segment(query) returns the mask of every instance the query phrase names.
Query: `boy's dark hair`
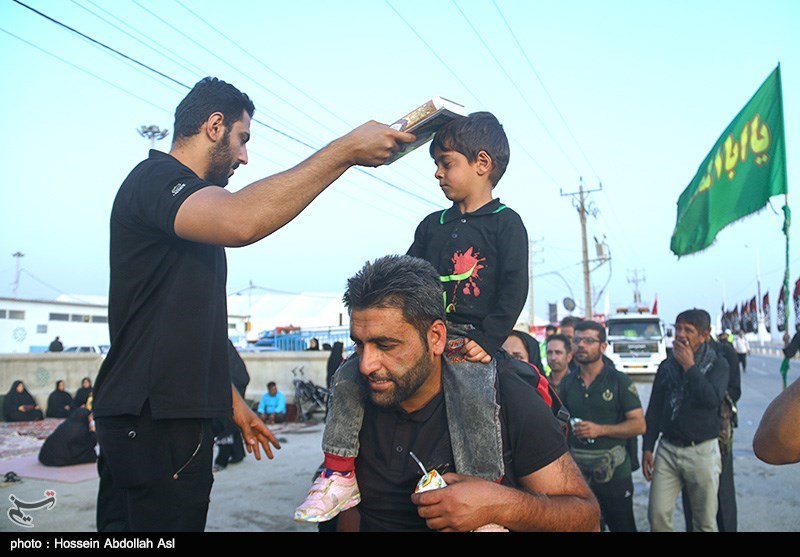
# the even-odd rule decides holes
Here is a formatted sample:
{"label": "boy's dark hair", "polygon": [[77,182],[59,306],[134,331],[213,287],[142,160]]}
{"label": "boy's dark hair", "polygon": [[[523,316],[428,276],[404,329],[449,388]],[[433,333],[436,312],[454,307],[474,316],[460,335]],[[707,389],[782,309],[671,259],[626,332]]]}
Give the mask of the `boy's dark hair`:
{"label": "boy's dark hair", "polygon": [[676,318],[676,323],[681,322],[689,324],[695,327],[698,331],[702,333],[710,331],[710,315],[706,310],[695,308],[681,312]]}
{"label": "boy's dark hair", "polygon": [[484,151],[491,157],[493,164],[489,177],[492,187],[496,186],[506,170],[509,161],[510,151],[508,140],[502,125],[491,112],[475,112],[465,117],[456,118],[446,124],[435,133],[429,151],[432,157],[435,148],[445,151],[449,150],[456,151],[462,154],[471,162],[475,162],[480,151]]}
{"label": "boy's dark hair", "polygon": [[349,311],[373,308],[396,308],[402,311],[404,319],[417,330],[425,346],[427,346],[427,330],[436,319],[445,321],[444,306],[442,299],[443,292],[438,272],[428,261],[407,255],[388,255],[366,263],[363,268],[347,281],[347,288],[342,299]]}
{"label": "boy's dark hair", "polygon": [[272,381],[269,381],[267,384],[267,388],[272,388],[270,387],[276,386],[276,382]]}
{"label": "boy's dark hair", "polygon": [[241,120],[243,111],[247,112],[252,119],[255,109],[254,104],[248,96],[232,85],[213,77],[205,77],[197,83],[176,108],[173,133],[173,141],[177,142],[197,134],[202,124],[215,112],[221,112],[224,117],[224,123],[229,129],[237,121]]}
{"label": "boy's dark hair", "polygon": [[572,351],[572,342],[570,338],[565,335],[561,333],[556,333],[547,338],[546,345],[549,345],[550,342],[555,340],[563,342],[566,352],[569,353]]}
{"label": "boy's dark hair", "polygon": [[600,342],[606,342],[606,330],[604,326],[599,323],[595,321],[589,320],[581,320],[574,325],[574,329],[576,333],[579,331],[586,331],[590,330],[597,331]]}
{"label": "boy's dark hair", "polygon": [[566,326],[570,326],[574,327],[583,320],[581,317],[575,316],[566,316],[561,320],[560,325],[561,327]]}

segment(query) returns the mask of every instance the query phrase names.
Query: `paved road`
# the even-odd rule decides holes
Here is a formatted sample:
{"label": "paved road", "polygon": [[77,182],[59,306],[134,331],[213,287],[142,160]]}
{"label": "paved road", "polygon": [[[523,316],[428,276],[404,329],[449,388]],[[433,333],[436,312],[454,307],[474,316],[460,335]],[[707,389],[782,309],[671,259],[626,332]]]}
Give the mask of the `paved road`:
{"label": "paved road", "polygon": [[[251,457],[216,474],[212,493],[207,532],[316,532],[315,526],[293,522],[293,510],[302,500],[321,458],[320,446],[322,425],[290,424],[275,430],[285,441],[273,460],[256,461]],[[739,529],[743,532],[800,532],[800,465],[773,466],[757,461],[751,449],[752,437],[765,407],[782,388],[778,369],[780,361],[777,357],[751,356],[747,373],[742,377],[743,394],[739,403],[740,425],[735,432],[734,450],[736,483],[739,507]],[[93,532],[97,481],[91,480],[73,484],[29,479],[24,479],[22,483],[0,489],[0,501],[6,501],[11,494],[22,500],[37,501],[46,489],[57,491],[58,503],[53,509],[32,512],[33,526],[27,529],[16,526],[6,516],[6,507],[0,518],[0,532],[34,535],[47,532]],[[647,533],[646,509],[649,485],[639,471],[635,473],[635,511],[640,530]],[[649,399],[651,380],[636,381],[645,408]],[[789,376],[790,382],[800,376],[800,361],[793,361]],[[676,529],[683,530],[682,514],[676,511]]]}
{"label": "paved road", "polygon": [[[800,532],[800,464],[784,466],[772,466],[757,460],[752,449],[752,439],[764,410],[769,403],[782,389],[782,382],[779,371],[781,360],[776,356],[751,355],[748,359],[747,370],[742,376],[742,395],[738,403],[739,427],[734,430],[734,471],[737,496],[739,532]],[[640,471],[634,472],[635,496],[635,513],[640,531],[649,531],[647,520],[647,502],[650,488]],[[647,407],[652,384],[651,380],[636,382],[643,405]],[[788,375],[789,384],[800,376],[800,361],[793,359]],[[685,531],[685,524],[680,507],[673,518],[676,530]]]}

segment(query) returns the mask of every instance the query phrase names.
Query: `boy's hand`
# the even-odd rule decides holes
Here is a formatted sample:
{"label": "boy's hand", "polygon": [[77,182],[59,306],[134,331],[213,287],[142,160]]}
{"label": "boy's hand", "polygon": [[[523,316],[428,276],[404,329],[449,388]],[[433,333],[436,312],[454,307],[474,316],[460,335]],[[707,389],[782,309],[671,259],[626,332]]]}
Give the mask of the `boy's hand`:
{"label": "boy's hand", "polygon": [[487,363],[491,361],[491,357],[476,341],[469,339],[464,346],[464,354],[467,360],[473,362]]}

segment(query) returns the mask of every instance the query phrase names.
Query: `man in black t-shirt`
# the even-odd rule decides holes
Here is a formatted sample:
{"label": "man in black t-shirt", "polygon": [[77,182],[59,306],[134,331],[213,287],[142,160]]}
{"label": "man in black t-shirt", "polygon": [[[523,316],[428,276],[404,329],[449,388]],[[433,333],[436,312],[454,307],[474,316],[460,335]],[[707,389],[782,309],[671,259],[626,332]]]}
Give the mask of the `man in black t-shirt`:
{"label": "man in black t-shirt", "polygon": [[[361,449],[355,463],[362,502],[338,515],[340,531],[359,523],[360,531],[471,531],[488,524],[514,531],[597,531],[599,527],[599,505],[568,452],[562,428],[545,402],[514,368],[527,366],[510,357],[498,358],[497,400],[500,406],[505,472],[501,483],[459,474],[454,468],[453,449],[447,412],[459,404],[445,352],[447,333],[442,302],[442,288],[438,273],[429,262],[407,255],[392,255],[367,263],[349,282],[343,299],[350,312],[350,328],[362,381],[358,386],[369,399],[359,438]],[[427,472],[436,470],[448,486],[432,491],[413,493],[423,475],[418,459]]]}
{"label": "man in black t-shirt", "polygon": [[232,383],[228,360],[226,286],[227,270],[225,248],[249,245],[285,226],[352,165],[377,166],[416,137],[370,121],[331,143],[295,167],[230,193],[224,188],[239,165],[247,163],[251,121],[255,108],[249,97],[228,83],[209,77],[198,82],[176,108],[172,147],[169,154],[154,150],[132,170],[117,191],[110,218],[109,350],[95,382],[93,409],[100,452],[97,524],[99,531],[204,531],[212,482],[213,418],[233,417],[243,436],[248,452],[273,458],[271,446],[280,448],[276,438],[248,406]]}

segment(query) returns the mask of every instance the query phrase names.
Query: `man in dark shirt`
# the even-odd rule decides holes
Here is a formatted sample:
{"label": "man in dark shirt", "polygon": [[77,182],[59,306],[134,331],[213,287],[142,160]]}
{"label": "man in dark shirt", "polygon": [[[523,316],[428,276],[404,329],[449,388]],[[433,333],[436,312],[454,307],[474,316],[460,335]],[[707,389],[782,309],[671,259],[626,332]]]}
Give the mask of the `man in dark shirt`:
{"label": "man in dark shirt", "polygon": [[[339,525],[353,524],[352,516],[358,512],[361,531],[471,531],[488,524],[500,525],[512,531],[598,531],[600,508],[568,452],[561,427],[544,401],[514,370],[514,366],[526,366],[511,357],[498,358],[498,402],[500,406],[506,473],[501,483],[459,474],[454,464],[450,425],[446,410],[460,394],[453,391],[452,373],[443,369],[451,364],[444,355],[448,335],[442,303],[442,288],[436,268],[424,260],[406,255],[384,257],[367,264],[349,281],[344,300],[350,312],[350,333],[355,345],[361,380],[360,386],[368,400],[359,438],[361,449],[355,463],[362,503],[341,513]],[[448,486],[432,491],[413,493],[423,475],[417,458],[428,473],[436,469]]]}
{"label": "man in dark shirt", "polygon": [[[660,364],[654,380],[648,407],[645,415],[647,427],[643,442],[642,468],[646,480],[651,481],[648,515],[651,531],[672,531],[675,504],[682,488],[686,486],[691,507],[694,531],[717,531],[718,490],[721,468],[721,458],[718,440],[720,429],[720,409],[729,381],[729,366],[724,356],[718,353],[710,339],[710,316],[704,309],[690,309],[679,314],[676,319],[673,354]],[[653,453],[657,440],[659,444],[655,457]]]}
{"label": "man in dark shirt", "polygon": [[52,352],[59,352],[63,351],[63,344],[58,336],[56,336],[54,340],[50,343],[48,351]]}
{"label": "man in dark shirt", "polygon": [[[719,441],[721,456],[721,471],[718,498],[717,524],[720,532],[736,532],[738,528],[738,516],[734,475],[733,440],[734,430],[738,425],[736,406],[741,394],[741,371],[738,356],[732,344],[726,340],[720,340],[716,342],[712,341],[715,347],[727,360],[729,367],[729,383],[720,410],[721,425]],[[685,487],[682,492],[683,506],[687,531],[692,532],[692,516],[688,496],[688,491]]]}
{"label": "man in dark shirt", "polygon": [[[579,317],[570,315],[561,319],[560,326],[560,333],[570,339],[574,338],[575,325],[583,319]],[[575,346],[573,344],[573,357],[568,366],[569,372],[577,372],[579,369],[579,365],[574,356],[574,350]]]}
{"label": "man in dark shirt", "polygon": [[[636,386],[628,375],[617,370],[611,362],[602,358],[607,345],[605,328],[599,323],[591,320],[583,320],[575,325],[574,356],[579,365],[579,372],[569,372],[559,385],[559,396],[570,412],[573,418],[569,439],[570,450],[600,503],[604,527],[613,532],[637,532],[633,506],[634,485],[632,478],[632,463],[626,449],[627,440],[645,433],[645,419]],[[598,464],[599,457],[607,457],[611,464]],[[607,469],[611,471],[607,474],[600,473]]]}
{"label": "man in dark shirt", "polygon": [[229,84],[211,77],[200,80],[176,108],[173,143],[169,154],[151,150],[148,158],[137,165],[119,187],[111,213],[109,324],[111,347],[95,382],[94,416],[100,453],[97,522],[99,531],[202,531],[205,527],[212,481],[213,418],[232,416],[243,435],[247,450],[260,459],[260,447],[272,458],[270,445],[279,448],[277,440],[232,385],[228,359],[226,288],[227,270],[225,248],[249,245],[285,226],[350,167],[355,165],[378,166],[414,136],[371,121],[334,141],[293,168],[255,182],[233,193],[224,189],[237,167],[248,162],[247,145],[254,105],[248,96]]}

